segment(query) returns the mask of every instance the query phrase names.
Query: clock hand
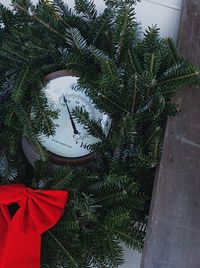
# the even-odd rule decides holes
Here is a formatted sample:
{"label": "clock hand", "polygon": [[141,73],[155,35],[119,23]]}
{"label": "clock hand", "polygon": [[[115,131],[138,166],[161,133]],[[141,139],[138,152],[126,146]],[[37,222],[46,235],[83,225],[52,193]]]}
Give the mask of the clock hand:
{"label": "clock hand", "polygon": [[67,108],[69,115],[70,119],[74,132],[74,134],[80,134],[80,133],[76,128],[74,121],[69,108],[66,97],[65,97],[63,93],[63,99]]}

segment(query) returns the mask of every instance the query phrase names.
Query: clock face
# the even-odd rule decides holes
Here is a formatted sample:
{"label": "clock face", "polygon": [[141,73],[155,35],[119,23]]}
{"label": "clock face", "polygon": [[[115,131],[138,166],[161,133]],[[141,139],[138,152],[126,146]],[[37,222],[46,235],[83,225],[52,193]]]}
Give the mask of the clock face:
{"label": "clock face", "polygon": [[111,120],[109,116],[100,112],[98,109],[96,109],[92,101],[83,91],[79,91],[77,87],[77,82],[78,78],[74,76],[65,75],[65,76],[58,77],[49,81],[44,89],[45,94],[47,98],[49,105],[58,111],[58,118],[54,122],[56,126],[56,130],[55,135],[47,137],[42,135],[40,138],[41,142],[46,149],[50,152],[56,155],[69,158],[74,158],[83,157],[91,153],[91,145],[100,141],[100,140],[90,135],[82,124],[78,123],[76,119],[72,116],[72,110],[76,107],[81,107],[89,113],[90,118],[94,120],[99,122],[105,134],[108,135],[111,127]]}

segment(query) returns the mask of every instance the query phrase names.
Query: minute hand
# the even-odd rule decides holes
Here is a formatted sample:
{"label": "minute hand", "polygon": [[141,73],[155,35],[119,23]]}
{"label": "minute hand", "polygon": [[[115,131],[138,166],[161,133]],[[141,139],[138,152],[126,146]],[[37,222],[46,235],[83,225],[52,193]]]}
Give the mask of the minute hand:
{"label": "minute hand", "polygon": [[80,134],[76,128],[74,121],[69,108],[66,97],[63,95],[63,99],[67,108],[69,115],[70,119],[74,132],[74,134]]}

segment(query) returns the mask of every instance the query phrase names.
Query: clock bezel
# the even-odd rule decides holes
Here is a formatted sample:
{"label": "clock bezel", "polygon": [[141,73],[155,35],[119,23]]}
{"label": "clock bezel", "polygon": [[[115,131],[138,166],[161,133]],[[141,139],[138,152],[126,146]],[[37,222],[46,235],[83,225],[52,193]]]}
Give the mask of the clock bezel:
{"label": "clock bezel", "polygon": [[[94,152],[89,153],[83,156],[77,157],[64,157],[53,153],[49,151],[45,147],[46,151],[47,157],[48,162],[52,164],[54,166],[64,165],[69,164],[73,166],[80,166],[88,163],[94,161],[96,157],[96,153]],[[32,166],[34,166],[34,162],[40,159],[39,155],[37,151],[34,147],[34,146],[28,138],[29,137],[24,137],[22,141],[22,146],[25,154]],[[63,70],[56,71],[48,74],[44,77],[44,81],[48,82],[54,79],[65,76],[72,76],[79,77],[78,73],[74,71],[68,70]],[[111,122],[111,127],[109,131],[108,136],[110,135],[111,129],[113,125],[113,119]]]}

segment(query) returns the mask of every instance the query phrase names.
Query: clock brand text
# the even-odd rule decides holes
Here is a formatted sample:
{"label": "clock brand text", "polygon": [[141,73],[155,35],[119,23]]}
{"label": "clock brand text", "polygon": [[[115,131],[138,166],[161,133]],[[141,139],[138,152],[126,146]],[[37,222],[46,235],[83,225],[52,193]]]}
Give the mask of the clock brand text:
{"label": "clock brand text", "polygon": [[54,139],[51,140],[53,141],[60,144],[65,146],[69,148],[72,148],[72,146],[66,144],[61,142]]}

